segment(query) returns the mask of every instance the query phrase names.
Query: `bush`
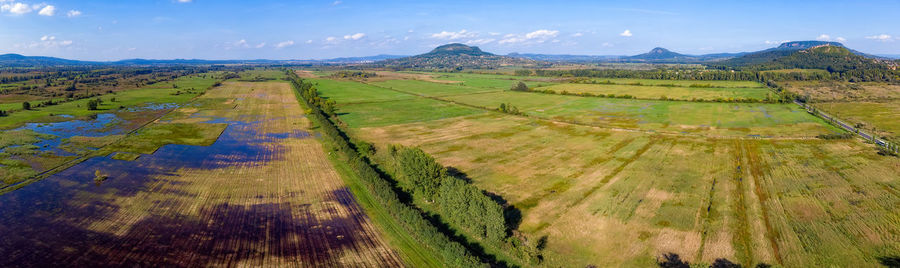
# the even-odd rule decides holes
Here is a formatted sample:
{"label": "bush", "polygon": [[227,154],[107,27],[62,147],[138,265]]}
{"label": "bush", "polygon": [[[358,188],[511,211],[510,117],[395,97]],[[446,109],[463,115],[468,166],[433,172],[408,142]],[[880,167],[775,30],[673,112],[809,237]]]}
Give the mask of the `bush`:
{"label": "bush", "polygon": [[527,85],[524,82],[520,81],[519,81],[510,88],[510,90],[515,91],[528,91],[529,89]]}

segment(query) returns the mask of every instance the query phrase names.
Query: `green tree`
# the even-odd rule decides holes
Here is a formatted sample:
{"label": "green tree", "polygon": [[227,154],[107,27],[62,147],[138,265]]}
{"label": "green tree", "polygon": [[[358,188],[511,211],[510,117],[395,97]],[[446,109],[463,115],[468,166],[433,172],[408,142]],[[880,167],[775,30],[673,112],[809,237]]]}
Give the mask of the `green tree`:
{"label": "green tree", "polygon": [[520,81],[519,81],[511,87],[511,90],[514,91],[528,91],[529,88],[528,87],[524,82]]}
{"label": "green tree", "polygon": [[441,178],[446,176],[447,171],[443,166],[437,163],[434,159],[419,148],[403,148],[398,153],[398,165],[400,175],[411,187],[415,195],[419,196],[424,199],[430,201],[434,200],[441,182]]}
{"label": "green tree", "polygon": [[22,103],[22,109],[25,110],[29,110],[31,109],[31,105],[28,101]]}

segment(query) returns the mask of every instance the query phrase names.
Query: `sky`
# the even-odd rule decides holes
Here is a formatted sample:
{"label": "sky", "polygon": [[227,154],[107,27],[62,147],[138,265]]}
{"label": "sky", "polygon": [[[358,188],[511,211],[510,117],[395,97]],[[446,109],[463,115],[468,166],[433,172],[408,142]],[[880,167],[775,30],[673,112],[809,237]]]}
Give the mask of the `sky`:
{"label": "sky", "polygon": [[0,0],[0,54],[13,53],[35,56],[50,56],[81,60],[162,59],[317,59],[384,54],[409,55],[424,53],[441,44],[460,43],[479,46],[486,51],[499,54],[520,53],[599,55],[634,55],[660,46],[685,54],[755,51],[771,47],[788,40],[824,40],[841,42],[853,49],[872,54],[900,54],[900,0],[850,1],[673,1],[466,1],[377,1],[367,0],[287,1],[265,0]]}

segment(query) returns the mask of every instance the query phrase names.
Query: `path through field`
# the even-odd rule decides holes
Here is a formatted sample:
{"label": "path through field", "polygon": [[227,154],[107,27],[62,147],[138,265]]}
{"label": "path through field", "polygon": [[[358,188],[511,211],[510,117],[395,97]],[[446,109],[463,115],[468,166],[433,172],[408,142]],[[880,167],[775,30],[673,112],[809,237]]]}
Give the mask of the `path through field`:
{"label": "path through field", "polygon": [[[165,145],[151,155],[143,155],[133,161],[115,160],[109,157],[96,157],[22,189],[0,196],[0,267],[109,266],[245,266],[279,267],[290,266],[367,267],[404,266],[396,252],[386,245],[330,164],[321,145],[306,131],[310,125],[287,83],[227,83],[210,91],[191,105],[179,109],[154,124],[229,124],[212,146]],[[94,182],[97,169],[110,177],[104,181]]]}

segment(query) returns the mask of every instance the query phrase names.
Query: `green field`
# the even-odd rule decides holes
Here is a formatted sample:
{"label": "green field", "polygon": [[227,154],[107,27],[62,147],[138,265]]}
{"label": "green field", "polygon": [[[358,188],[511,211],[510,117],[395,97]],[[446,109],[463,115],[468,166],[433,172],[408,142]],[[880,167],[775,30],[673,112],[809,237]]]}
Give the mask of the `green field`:
{"label": "green field", "polygon": [[664,101],[599,98],[592,98],[507,91],[506,92],[445,97],[449,100],[484,107],[497,107],[502,103],[509,103],[529,115],[543,118],[608,127],[676,132],[708,133],[714,135],[808,136],[813,136],[838,130],[825,124],[796,106],[791,104],[761,104]]}
{"label": "green field", "polygon": [[508,75],[486,74],[458,73],[419,73],[422,74],[428,74],[438,80],[452,81],[461,82],[461,85],[473,87],[503,89],[508,89],[515,83],[519,81],[525,81],[530,87],[545,86],[556,84],[553,79],[543,77],[521,76]]}
{"label": "green field", "polygon": [[413,99],[409,99],[381,102],[364,103],[341,105],[339,101],[338,112],[344,121],[353,126],[379,126],[435,120],[485,112],[477,109],[476,109],[425,98],[417,98]]}
{"label": "green field", "polygon": [[680,100],[689,100],[698,99],[707,100],[722,99],[726,100],[731,99],[747,99],[764,100],[771,92],[765,88],[732,88],[702,87],[682,87],[660,86],[639,86],[615,84],[560,84],[546,87],[533,88],[536,90],[550,90],[560,93],[564,92],[573,93],[588,93],[596,95],[600,94],[607,95],[613,94],[619,96],[626,95],[630,95],[640,99],[655,99],[664,98]]}
{"label": "green field", "polygon": [[425,96],[437,96],[454,95],[502,91],[504,89],[494,89],[478,87],[457,85],[436,83],[414,80],[387,80],[389,81],[377,82],[371,84],[381,87],[399,90]]}
{"label": "green field", "polygon": [[[338,114],[351,128],[351,136],[375,143],[381,156],[389,144],[418,146],[436,157],[441,164],[461,170],[480,188],[499,195],[524,214],[518,229],[532,239],[547,237],[543,266],[553,267],[614,266],[653,266],[658,256],[671,251],[694,263],[710,263],[722,257],[747,266],[764,263],[787,267],[875,265],[880,257],[900,254],[900,240],[891,234],[900,232],[899,214],[892,206],[900,201],[900,182],[890,179],[900,172],[900,160],[877,155],[872,148],[855,140],[825,141],[807,137],[839,131],[791,104],[745,104],[591,98],[506,91],[475,94],[465,87],[417,81],[386,81],[373,84],[430,98],[396,98],[397,91],[383,90],[395,100],[358,104],[342,104],[357,99],[355,94],[342,94],[319,83],[320,92],[339,104]],[[485,111],[496,107],[507,102],[521,109],[528,117]],[[371,89],[368,84],[341,84],[345,88]],[[762,135],[762,139],[744,139],[749,135]]]}
{"label": "green field", "polygon": [[317,84],[317,88],[327,97],[339,101],[343,104],[362,102],[373,102],[406,99],[414,98],[413,96],[377,87],[350,81],[339,81],[324,79],[311,79],[312,82]]}

